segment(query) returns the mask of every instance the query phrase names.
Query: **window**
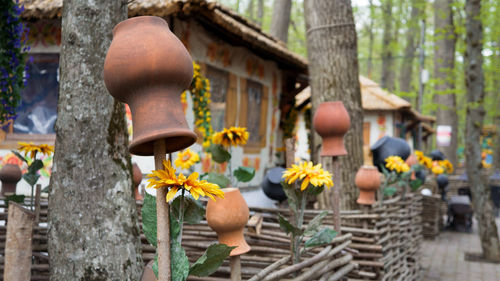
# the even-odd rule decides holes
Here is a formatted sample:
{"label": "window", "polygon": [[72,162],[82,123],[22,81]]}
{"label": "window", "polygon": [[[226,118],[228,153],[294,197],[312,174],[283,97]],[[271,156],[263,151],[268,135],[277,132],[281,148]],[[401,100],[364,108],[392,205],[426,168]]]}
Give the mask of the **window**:
{"label": "window", "polygon": [[268,92],[269,88],[258,82],[251,80],[240,78],[241,99],[239,109],[239,126],[246,127],[250,135],[247,144],[244,148],[245,153],[260,153],[261,149],[266,146],[267,121],[268,107]]}
{"label": "window", "polygon": [[248,79],[247,84],[247,111],[249,115],[247,119],[247,129],[250,134],[248,142],[251,143],[259,143],[260,137],[260,122],[261,114],[254,114],[256,113],[260,113],[261,109],[263,93],[263,89],[262,84]]}
{"label": "window", "polygon": [[22,99],[20,107],[17,110],[17,116],[13,123],[3,129],[5,138],[4,143],[1,145],[5,147],[17,146],[17,141],[30,141],[53,142],[55,138],[54,133],[54,127],[57,115],[57,106],[59,86],[59,54],[31,54],[32,61],[28,63],[28,76],[27,83],[21,94]]}
{"label": "window", "polygon": [[206,77],[209,79],[211,88],[211,105],[210,105],[212,125],[214,131],[220,131],[226,126],[225,122],[226,102],[226,96],[228,91],[229,79],[229,73],[225,71],[209,66],[207,66],[207,73]]}

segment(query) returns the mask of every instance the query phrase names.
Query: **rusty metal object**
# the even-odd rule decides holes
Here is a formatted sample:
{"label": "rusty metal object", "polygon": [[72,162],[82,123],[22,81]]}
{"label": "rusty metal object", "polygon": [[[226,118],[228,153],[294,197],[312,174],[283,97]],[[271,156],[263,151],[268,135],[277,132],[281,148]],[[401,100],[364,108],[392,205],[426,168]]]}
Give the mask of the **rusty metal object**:
{"label": "rusty metal object", "polygon": [[131,18],[121,22],[113,29],[113,40],[107,54],[104,66],[104,80],[108,90],[116,99],[129,105],[132,113],[133,131],[133,139],[128,150],[134,155],[153,156],[154,141],[164,139],[167,153],[178,151],[188,147],[196,141],[197,135],[188,127],[180,100],[181,93],[188,88],[192,80],[193,73],[192,60],[188,52],[180,41],[170,30],[166,21],[158,17],[143,16]]}

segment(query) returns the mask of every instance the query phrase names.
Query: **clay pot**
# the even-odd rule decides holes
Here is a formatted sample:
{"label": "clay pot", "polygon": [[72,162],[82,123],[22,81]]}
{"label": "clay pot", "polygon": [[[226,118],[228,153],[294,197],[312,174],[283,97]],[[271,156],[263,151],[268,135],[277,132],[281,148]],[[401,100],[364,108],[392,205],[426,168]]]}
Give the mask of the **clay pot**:
{"label": "clay pot", "polygon": [[350,127],[350,118],[348,113],[341,101],[337,101],[333,102],[325,102],[320,104],[314,115],[313,122],[314,130],[323,138],[321,156],[335,156],[346,155],[347,152],[344,146],[343,138],[349,129]]}
{"label": "clay pot", "polygon": [[415,154],[409,154],[411,155],[407,158],[405,162],[411,167],[412,166],[416,164],[418,164],[418,160]]}
{"label": "clay pot", "polygon": [[188,147],[196,141],[196,134],[190,130],[187,124],[180,100],[181,93],[190,86],[193,74],[192,59],[182,43],[170,30],[166,21],[159,17],[143,16],[128,19],[117,24],[113,31],[113,39],[106,57],[104,67],[104,80],[109,93],[120,101],[128,104],[131,110],[133,126],[133,139],[128,150],[133,154],[147,156],[153,155],[154,144],[155,140],[165,140],[167,153],[178,151]]}
{"label": "clay pot", "polygon": [[261,185],[265,195],[271,199],[276,200],[281,202],[287,198],[282,186],[281,183],[283,181],[282,176],[285,169],[281,167],[276,167],[269,170],[266,174]]}
{"label": "clay pot", "polygon": [[355,182],[356,186],[360,189],[360,193],[356,203],[366,205],[371,205],[375,203],[375,193],[380,186],[381,182],[380,175],[376,167],[364,165],[358,171],[355,177]]}
{"label": "clay pot", "polygon": [[444,160],[446,158],[444,154],[440,150],[436,149],[437,150],[433,150],[430,154],[433,161],[442,160]]}
{"label": "clay pot", "polygon": [[238,247],[231,251],[230,256],[240,255],[250,251],[250,246],[246,243],[243,232],[249,218],[249,209],[238,188],[227,188],[222,190],[225,192],[224,199],[210,200],[208,201],[206,209],[206,217],[208,225],[217,233],[219,243]]}
{"label": "clay pot", "polygon": [[382,171],[381,166],[385,166],[385,159],[390,156],[400,156],[404,161],[408,158],[411,152],[410,145],[403,139],[385,136],[380,139],[374,144],[370,148],[372,152],[374,166],[378,168],[381,173]]}
{"label": "clay pot", "polygon": [[133,163],[132,166],[133,177],[132,177],[134,189],[134,195],[136,200],[142,200],[143,198],[139,191],[139,186],[142,181],[143,175],[142,177],[142,172],[139,167],[136,163]]}
{"label": "clay pot", "polygon": [[19,181],[21,180],[22,176],[22,172],[18,165],[11,164],[7,164],[3,166],[3,167],[0,171],[0,180],[2,183],[2,188],[1,193],[4,195],[10,195],[15,194],[16,190],[16,186]]}

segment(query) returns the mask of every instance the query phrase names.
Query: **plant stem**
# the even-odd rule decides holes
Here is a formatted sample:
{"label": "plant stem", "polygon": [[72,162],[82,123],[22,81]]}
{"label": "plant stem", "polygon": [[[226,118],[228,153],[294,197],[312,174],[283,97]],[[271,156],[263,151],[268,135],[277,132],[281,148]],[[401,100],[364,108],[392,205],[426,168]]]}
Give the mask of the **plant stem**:
{"label": "plant stem", "polygon": [[[303,193],[300,194],[301,199],[299,213],[299,215],[296,222],[296,225],[298,229],[302,229],[304,213],[305,208],[307,200],[307,195]],[[293,245],[294,251],[294,264],[299,263],[300,261],[300,246],[303,236],[301,235],[298,236],[294,236],[293,239],[294,247]]]}
{"label": "plant stem", "polygon": [[184,199],[185,189],[182,188],[181,199],[179,207],[179,224],[180,228],[179,235],[177,239],[179,243],[180,244],[181,244],[182,238],[183,229],[184,211]]}
{"label": "plant stem", "polygon": [[232,149],[230,145],[228,149],[229,151],[229,155],[230,153],[231,157],[228,161],[228,168],[229,172],[230,184],[233,188],[234,186],[233,179],[233,175],[231,163],[232,155]]}
{"label": "plant stem", "polygon": [[32,185],[31,188],[31,197],[30,210],[33,211],[33,206],[34,206],[33,202],[34,192],[34,185]]}

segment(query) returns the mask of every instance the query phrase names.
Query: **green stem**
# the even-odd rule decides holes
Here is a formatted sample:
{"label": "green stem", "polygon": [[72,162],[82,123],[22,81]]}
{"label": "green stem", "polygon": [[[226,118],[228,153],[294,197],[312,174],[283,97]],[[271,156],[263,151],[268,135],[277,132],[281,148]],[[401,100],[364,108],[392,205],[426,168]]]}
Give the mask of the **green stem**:
{"label": "green stem", "polygon": [[34,195],[34,185],[32,185],[31,188],[31,197],[30,210],[33,211],[34,207],[33,199]]}
{"label": "green stem", "polygon": [[228,149],[229,151],[229,155],[230,153],[231,157],[228,161],[228,166],[230,182],[231,187],[236,187],[234,186],[233,177],[233,173],[231,164],[232,152],[231,146],[230,145]]}
{"label": "green stem", "polygon": [[179,224],[180,228],[179,235],[177,239],[179,243],[180,244],[181,244],[182,238],[183,229],[184,211],[184,204],[185,194],[185,190],[186,189],[182,188],[181,199],[179,207]]}
{"label": "green stem", "polygon": [[[304,213],[306,205],[307,199],[307,195],[303,193],[301,193],[301,200],[299,212],[299,215],[297,219],[296,224],[298,229],[302,229],[303,223]],[[293,242],[294,244],[294,264],[296,264],[300,262],[300,246],[303,236],[301,235],[298,236],[294,236]]]}

